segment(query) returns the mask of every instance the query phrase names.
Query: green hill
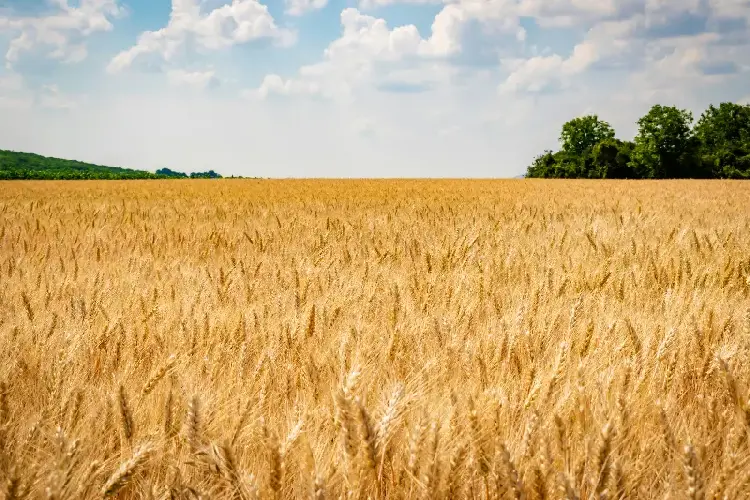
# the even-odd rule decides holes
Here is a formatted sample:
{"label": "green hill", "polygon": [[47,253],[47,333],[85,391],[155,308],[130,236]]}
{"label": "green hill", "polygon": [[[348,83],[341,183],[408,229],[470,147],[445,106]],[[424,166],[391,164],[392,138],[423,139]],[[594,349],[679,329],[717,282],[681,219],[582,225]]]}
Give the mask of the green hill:
{"label": "green hill", "polygon": [[0,150],[0,179],[152,179],[161,177],[151,172],[124,168],[101,166],[73,160],[69,160],[47,157],[35,154]]}
{"label": "green hill", "polygon": [[[187,174],[164,168],[154,172],[117,167],[111,167],[98,165],[77,161],[42,156],[37,154],[0,150],[0,180],[23,179],[58,180],[91,179],[111,180],[120,179],[164,179],[187,178]],[[190,173],[190,178],[222,178],[220,174],[211,170],[207,172]]]}

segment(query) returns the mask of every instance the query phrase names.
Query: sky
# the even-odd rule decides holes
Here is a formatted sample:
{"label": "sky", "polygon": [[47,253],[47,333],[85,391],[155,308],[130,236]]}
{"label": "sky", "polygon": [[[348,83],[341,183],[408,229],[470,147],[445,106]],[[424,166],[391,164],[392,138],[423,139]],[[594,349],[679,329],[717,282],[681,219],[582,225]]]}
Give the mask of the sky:
{"label": "sky", "polygon": [[697,119],[708,105],[726,101],[750,103],[750,0],[171,0],[0,0],[0,148],[151,171],[164,167],[189,172],[213,169],[225,175],[270,177],[512,177],[523,173],[534,157],[546,149],[557,149],[561,124],[574,117],[594,113],[611,124],[621,139],[633,139],[639,118],[655,103],[691,110]]}

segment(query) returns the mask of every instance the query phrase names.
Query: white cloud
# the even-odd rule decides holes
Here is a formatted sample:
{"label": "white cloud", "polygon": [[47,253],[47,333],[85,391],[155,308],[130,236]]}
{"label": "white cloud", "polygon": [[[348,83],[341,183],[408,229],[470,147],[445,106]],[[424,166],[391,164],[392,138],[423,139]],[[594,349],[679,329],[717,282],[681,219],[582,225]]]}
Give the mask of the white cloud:
{"label": "white cloud", "polygon": [[286,0],[286,13],[293,16],[299,16],[312,11],[322,9],[328,5],[328,0]]}
{"label": "white cloud", "polygon": [[[727,73],[706,71],[706,66],[719,65],[731,62],[727,57],[727,47],[714,45],[722,38],[717,33],[704,33],[695,36],[674,38],[652,42],[652,57],[646,57],[641,70],[632,72],[628,75],[627,84],[639,90],[645,98],[651,101],[671,101],[679,98],[686,99],[698,92],[706,92],[718,87],[725,81],[737,75]],[[744,51],[746,59],[750,54],[750,46],[745,45]]]}
{"label": "white cloud", "polygon": [[71,7],[67,0],[54,0],[57,9],[54,13],[32,17],[14,17],[10,15],[0,15],[0,32],[10,32],[14,37],[10,42],[5,56],[6,66],[10,67],[17,62],[23,53],[31,51],[41,46],[48,49],[46,55],[54,59],[69,63],[80,62],[88,56],[84,39],[94,33],[112,30],[113,26],[110,20],[122,14],[123,10],[116,0],[81,0],[79,7]]}
{"label": "white cloud", "polygon": [[424,45],[417,29],[414,25],[399,26],[390,31],[385,20],[362,14],[355,8],[348,8],[343,10],[340,17],[343,29],[343,33],[341,37],[333,41],[325,51],[326,58],[330,60],[388,60],[395,61],[409,55],[416,55]]}
{"label": "white cloud", "polygon": [[519,14],[535,18],[538,24],[543,27],[567,27],[591,23],[596,20],[611,17],[617,17],[618,13],[632,8],[641,0],[519,0],[518,9]]}
{"label": "white cloud", "polygon": [[[436,15],[429,38],[422,38],[416,26],[412,24],[390,28],[384,19],[362,14],[357,8],[345,8],[340,15],[342,34],[325,49],[322,62],[301,67],[298,77],[284,80],[279,75],[268,75],[261,86],[253,92],[264,97],[272,92],[288,95],[304,93],[349,98],[354,89],[361,85],[405,85],[413,87],[434,83],[437,77],[448,78],[454,73],[445,58],[461,53],[463,30],[470,21],[490,24],[495,32],[510,34],[518,40],[523,40],[525,32],[520,26],[518,17],[513,15],[509,0],[493,0],[489,2],[469,0],[461,4],[448,4]],[[299,92],[291,89],[315,89],[314,92]],[[408,80],[398,81],[399,75],[408,74]],[[415,78],[415,73],[421,73],[425,76]]]}
{"label": "white cloud", "polygon": [[505,81],[498,87],[502,93],[521,91],[519,90],[535,92],[545,89],[547,85],[554,81],[561,80],[570,73],[568,60],[564,60],[561,56],[555,54],[548,56],[537,56],[524,60],[513,60],[505,61],[506,67],[513,68],[512,71]]}
{"label": "white cloud", "polygon": [[51,58],[59,60],[64,63],[79,63],[86,59],[88,55],[88,50],[86,44],[80,43],[78,44],[73,44],[63,49],[59,48],[49,54]]}
{"label": "white cloud", "polygon": [[409,56],[416,57],[428,46],[429,41],[422,39],[414,25],[403,26],[390,30],[385,20],[361,14],[356,8],[348,8],[343,10],[340,17],[343,30],[341,37],[331,42],[324,52],[324,60],[318,63],[301,67],[299,71],[299,77],[285,80],[277,75],[267,75],[260,87],[254,91],[259,97],[265,97],[271,93],[284,95],[319,94],[329,97],[347,97],[357,83],[369,79],[374,71],[374,65],[379,62],[398,62]]}
{"label": "white cloud", "polygon": [[358,5],[361,10],[368,10],[395,4],[412,4],[416,5],[437,4],[445,3],[444,0],[360,0]]}
{"label": "white cloud", "polygon": [[[630,7],[638,3],[641,8],[619,19],[595,22],[569,56],[554,54],[531,57],[524,60],[505,60],[502,65],[509,74],[499,87],[501,92],[538,91],[557,85],[565,87],[571,84],[575,77],[585,76],[590,80],[591,76],[587,71],[602,64],[610,69],[625,69],[632,79],[637,78],[645,91],[655,95],[662,88],[671,88],[676,80],[692,79],[696,84],[713,83],[728,76],[719,73],[736,68],[743,71],[750,71],[750,48],[747,35],[734,40],[708,28],[708,23],[702,25],[700,20],[714,19],[718,12],[705,11],[705,3],[698,0],[682,2],[658,0],[647,0],[643,2],[630,2]],[[590,4],[583,0],[561,0],[547,4],[538,3],[534,0],[521,0],[540,9],[537,13],[545,12],[553,17],[560,13],[568,13],[574,8],[585,9]],[[597,16],[604,17],[628,13],[628,3],[612,5],[605,2]],[[722,12],[749,15],[750,5],[746,1],[742,12],[736,4],[730,9],[725,5]],[[693,25],[680,26],[679,20],[693,20]]]}
{"label": "white cloud", "polygon": [[277,74],[271,74],[265,76],[262,83],[258,89],[244,91],[243,94],[246,98],[256,98],[265,99],[270,95],[294,96],[295,95],[319,95],[321,91],[317,84],[313,82],[298,81],[290,79],[285,80]]}
{"label": "white cloud", "polygon": [[143,32],[138,38],[136,45],[116,55],[108,65],[108,72],[116,73],[128,68],[138,59],[151,55],[168,62],[191,41],[200,50],[213,51],[261,39],[271,39],[282,45],[288,45],[294,42],[296,36],[291,32],[277,26],[267,7],[256,0],[234,0],[230,3],[216,8],[204,15],[197,0],[172,0],[172,11],[168,25],[159,30]]}
{"label": "white cloud", "polygon": [[518,42],[526,39],[526,32],[520,24],[520,18],[515,0],[460,0],[455,3],[449,3],[437,14],[431,28],[432,32],[429,42],[434,53],[438,55],[448,55],[460,52],[462,48],[461,42],[466,26],[475,21],[495,33],[512,35]]}
{"label": "white cloud", "polygon": [[615,14],[619,8],[636,2],[637,0],[506,0],[487,0],[481,1],[469,0],[360,0],[359,7],[366,10],[397,4],[438,4],[455,5],[472,12],[482,11],[486,14],[501,9],[506,16],[510,14],[514,17],[522,16],[538,18],[546,26],[568,26],[581,23],[581,21],[594,19]]}
{"label": "white cloud", "polygon": [[509,76],[499,86],[500,92],[514,92],[523,91],[536,92],[547,89],[550,85],[559,84],[563,86],[570,84],[571,79],[586,72],[593,64],[605,58],[614,58],[623,51],[631,49],[634,42],[621,37],[623,32],[627,32],[627,24],[620,22],[603,22],[590,30],[585,39],[574,47],[571,54],[565,58],[557,54],[534,56],[527,59],[509,59],[502,61],[503,67],[509,71]]}
{"label": "white cloud", "polygon": [[746,0],[708,0],[709,5],[716,14],[722,17],[735,18],[743,18],[750,21],[750,9]]}
{"label": "white cloud", "polygon": [[209,87],[214,87],[220,85],[220,81],[217,77],[214,70],[198,71],[188,71],[181,69],[172,69],[167,71],[167,78],[170,84],[177,86],[186,86],[198,89],[205,89]]}

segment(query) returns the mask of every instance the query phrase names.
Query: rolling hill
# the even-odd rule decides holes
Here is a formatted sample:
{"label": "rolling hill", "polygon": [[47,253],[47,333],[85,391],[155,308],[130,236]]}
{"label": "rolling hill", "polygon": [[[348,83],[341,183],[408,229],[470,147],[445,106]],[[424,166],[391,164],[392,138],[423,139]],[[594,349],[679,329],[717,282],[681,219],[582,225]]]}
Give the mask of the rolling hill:
{"label": "rolling hill", "polygon": [[[91,179],[109,180],[122,179],[155,179],[184,178],[189,176],[181,172],[177,172],[164,168],[154,172],[117,167],[104,166],[77,161],[43,156],[38,154],[0,150],[0,180],[21,179],[60,180]],[[211,170],[207,172],[192,173],[189,177],[194,178],[220,178],[220,175]]]}

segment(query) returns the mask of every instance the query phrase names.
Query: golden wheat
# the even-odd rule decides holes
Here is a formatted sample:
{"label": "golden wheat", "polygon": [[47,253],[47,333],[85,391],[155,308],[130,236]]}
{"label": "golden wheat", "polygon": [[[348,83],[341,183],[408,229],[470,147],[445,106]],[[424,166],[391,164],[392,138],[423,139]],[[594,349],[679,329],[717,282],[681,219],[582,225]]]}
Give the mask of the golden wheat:
{"label": "golden wheat", "polygon": [[455,181],[227,181],[18,182],[0,183],[0,483],[5,498],[366,498],[507,499],[740,498],[750,494],[750,188],[743,182]]}

